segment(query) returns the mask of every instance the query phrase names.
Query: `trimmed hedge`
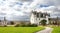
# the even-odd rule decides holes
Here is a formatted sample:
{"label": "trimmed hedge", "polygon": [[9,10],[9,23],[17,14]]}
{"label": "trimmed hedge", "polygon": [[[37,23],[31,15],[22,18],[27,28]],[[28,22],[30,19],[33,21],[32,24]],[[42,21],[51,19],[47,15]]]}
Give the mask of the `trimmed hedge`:
{"label": "trimmed hedge", "polygon": [[26,24],[28,25],[22,24],[23,25],[18,24],[14,26],[17,27],[37,27],[39,25],[33,24]]}
{"label": "trimmed hedge", "polygon": [[7,27],[7,25],[2,26],[5,27]]}

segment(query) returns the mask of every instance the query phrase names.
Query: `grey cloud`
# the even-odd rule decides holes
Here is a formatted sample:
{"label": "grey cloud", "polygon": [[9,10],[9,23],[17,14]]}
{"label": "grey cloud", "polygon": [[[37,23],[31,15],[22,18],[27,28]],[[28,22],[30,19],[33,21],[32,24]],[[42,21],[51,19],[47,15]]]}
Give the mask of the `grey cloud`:
{"label": "grey cloud", "polygon": [[[26,12],[27,9],[29,8],[27,6],[30,6],[32,2],[34,2],[35,0],[19,0],[19,3],[20,5],[17,6],[16,9],[13,10],[21,12],[20,11],[25,14],[25,15],[22,16],[21,15],[17,16],[13,14],[10,15],[10,17],[7,17],[7,19],[9,19],[9,20],[29,20],[29,15],[31,14],[29,12]],[[34,7],[34,8],[39,8],[40,5],[43,4],[43,5],[48,5],[48,7],[45,8],[44,10],[46,11],[51,11],[55,13],[51,13],[52,16],[60,16],[60,13],[59,12],[60,12],[60,9],[58,9],[59,8],[58,6],[60,6],[60,0],[40,0],[40,2],[39,3],[36,3],[36,2],[34,4],[36,3],[36,7]],[[29,5],[26,5],[24,6],[24,9],[23,9],[24,11],[21,11],[21,9],[20,9],[22,6],[20,6],[21,5],[20,2],[24,3],[24,2],[30,2]],[[15,5],[16,3],[14,2],[10,4],[10,7],[15,7],[16,5]],[[49,8],[50,6],[54,6],[54,7]],[[1,15],[5,15],[5,14],[1,14]],[[24,10],[26,8],[26,10]],[[37,0],[38,1],[38,0]],[[24,5],[24,4],[23,4]],[[33,5],[32,5],[33,6]],[[38,6],[39,5],[39,6]],[[33,7],[32,7],[33,8]],[[40,7],[41,8],[41,7]],[[56,13],[57,12],[57,13]]]}
{"label": "grey cloud", "polygon": [[34,0],[20,0],[18,1],[27,2],[32,2]]}
{"label": "grey cloud", "polygon": [[7,17],[7,20],[12,20],[23,21],[29,21],[29,17],[27,16],[10,16],[12,17]]}
{"label": "grey cloud", "polygon": [[[47,11],[52,11],[51,15],[53,16],[51,17],[55,16],[59,16],[60,18],[60,8],[59,10],[60,6],[60,0],[42,0],[45,1],[41,3],[43,4],[50,5],[47,7],[51,6],[55,6],[50,8],[45,7],[48,8],[43,10]],[[40,5],[41,5],[41,4],[40,3]],[[59,7],[58,8],[58,6],[59,6]]]}
{"label": "grey cloud", "polygon": [[6,13],[0,13],[0,15],[6,15]]}

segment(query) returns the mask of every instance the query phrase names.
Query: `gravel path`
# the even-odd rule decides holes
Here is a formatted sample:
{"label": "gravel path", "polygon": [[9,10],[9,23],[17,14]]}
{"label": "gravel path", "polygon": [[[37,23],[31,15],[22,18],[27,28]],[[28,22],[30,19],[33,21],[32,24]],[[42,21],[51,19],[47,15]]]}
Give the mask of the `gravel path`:
{"label": "gravel path", "polygon": [[53,29],[49,27],[45,27],[47,28],[41,31],[35,32],[38,33],[51,33]]}

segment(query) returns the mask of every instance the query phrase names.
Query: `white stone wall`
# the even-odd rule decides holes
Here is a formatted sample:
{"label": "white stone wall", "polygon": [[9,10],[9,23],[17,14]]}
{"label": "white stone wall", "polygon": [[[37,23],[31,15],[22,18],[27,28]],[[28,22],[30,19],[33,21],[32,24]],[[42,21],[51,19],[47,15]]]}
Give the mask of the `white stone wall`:
{"label": "white stone wall", "polygon": [[40,18],[35,17],[33,13],[32,12],[30,19],[31,24],[38,24],[39,26],[39,22],[44,19],[47,20],[46,24],[49,24],[48,18],[50,17],[48,16],[45,17],[47,18],[42,18],[38,17]]}
{"label": "white stone wall", "polygon": [[35,21],[35,19],[33,14],[31,14],[30,20],[31,24],[35,23],[34,19]]}
{"label": "white stone wall", "polygon": [[47,20],[46,24],[49,24],[49,20],[47,19],[50,17],[46,16],[46,20]]}

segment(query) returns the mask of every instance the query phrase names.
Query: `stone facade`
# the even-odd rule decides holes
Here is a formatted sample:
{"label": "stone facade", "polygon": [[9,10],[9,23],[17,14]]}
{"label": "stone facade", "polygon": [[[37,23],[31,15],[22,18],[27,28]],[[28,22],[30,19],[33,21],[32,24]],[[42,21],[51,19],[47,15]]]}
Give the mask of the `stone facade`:
{"label": "stone facade", "polygon": [[47,20],[46,24],[49,24],[49,19],[48,21],[50,14],[46,13],[45,13],[34,11],[31,12],[30,20],[31,24],[39,24],[37,25],[41,24],[39,22],[44,19]]}

